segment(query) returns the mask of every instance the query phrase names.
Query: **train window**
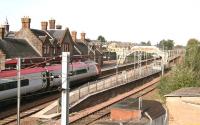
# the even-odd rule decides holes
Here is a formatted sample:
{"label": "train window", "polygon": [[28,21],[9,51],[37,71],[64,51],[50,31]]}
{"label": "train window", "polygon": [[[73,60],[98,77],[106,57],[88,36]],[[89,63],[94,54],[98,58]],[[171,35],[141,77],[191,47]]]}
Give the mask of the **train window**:
{"label": "train window", "polygon": [[[2,91],[12,89],[17,88],[17,81],[11,81],[13,82],[9,82],[0,84],[0,91]],[[25,79],[21,80],[21,87],[26,86],[30,85],[29,84],[29,80],[28,79]]]}
{"label": "train window", "polygon": [[21,80],[21,87],[26,86],[30,85],[29,84],[29,80],[27,79],[23,79],[25,80]]}
{"label": "train window", "polygon": [[74,71],[75,76],[76,75],[80,74],[87,73],[87,69],[82,69]]}

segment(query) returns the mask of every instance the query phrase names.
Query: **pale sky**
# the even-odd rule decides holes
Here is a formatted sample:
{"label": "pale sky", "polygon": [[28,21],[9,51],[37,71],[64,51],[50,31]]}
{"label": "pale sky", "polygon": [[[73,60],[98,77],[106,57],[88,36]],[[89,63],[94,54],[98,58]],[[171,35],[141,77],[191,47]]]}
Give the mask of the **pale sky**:
{"label": "pale sky", "polygon": [[78,37],[80,37],[80,32],[86,32],[86,37],[93,39],[97,39],[98,35],[103,35],[108,41],[112,40],[128,42],[137,42],[146,41],[150,40],[152,44],[156,44],[163,39],[170,39],[174,40],[177,44],[186,45],[188,39],[192,38],[196,38],[200,40],[200,0],[0,0],[0,23],[2,24],[7,16],[10,25],[10,29],[15,31],[21,29],[21,17],[25,16],[29,16],[32,20],[31,21],[31,28],[39,29],[41,28],[40,23],[42,21],[47,21],[51,18],[56,19],[56,24],[61,24],[63,28],[68,27],[70,31],[75,30],[78,32]]}

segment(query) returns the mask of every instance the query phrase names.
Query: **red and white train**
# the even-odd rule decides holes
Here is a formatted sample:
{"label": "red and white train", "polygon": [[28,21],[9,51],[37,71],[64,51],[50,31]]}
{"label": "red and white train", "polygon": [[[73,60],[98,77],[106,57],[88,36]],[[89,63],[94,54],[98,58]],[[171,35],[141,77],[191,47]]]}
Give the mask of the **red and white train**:
{"label": "red and white train", "polygon": [[[38,91],[43,89],[47,89],[53,87],[62,85],[61,84],[61,78],[52,78],[57,76],[61,76],[61,64],[57,64],[55,65],[43,67],[38,67],[27,69],[22,69],[21,72],[21,95],[26,94]],[[70,77],[70,86],[77,83],[79,81],[90,78],[99,76],[101,72],[100,66],[95,62],[91,61],[86,61],[84,62],[74,62],[69,65]],[[16,77],[17,71],[15,70],[10,70],[6,71],[1,71],[0,74],[0,101],[8,98],[15,97],[16,97],[17,93],[17,75]]]}

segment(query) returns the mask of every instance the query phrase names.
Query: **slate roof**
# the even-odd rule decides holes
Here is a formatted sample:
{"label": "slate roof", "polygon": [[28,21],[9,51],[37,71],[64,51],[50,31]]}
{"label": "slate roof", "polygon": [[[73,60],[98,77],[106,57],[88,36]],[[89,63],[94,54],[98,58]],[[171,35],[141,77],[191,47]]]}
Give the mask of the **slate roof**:
{"label": "slate roof", "polygon": [[82,55],[87,55],[88,53],[88,49],[87,45],[80,40],[81,39],[77,39],[76,43],[75,41],[75,46],[81,51]]}
{"label": "slate roof", "polygon": [[52,38],[46,31],[35,29],[31,29],[32,33],[39,38],[41,37],[39,36],[47,36],[47,39],[52,39]]}
{"label": "slate roof", "polygon": [[[144,114],[144,112],[147,112],[153,120],[154,119],[155,119],[165,114],[166,113],[164,108],[163,107],[161,103],[153,100],[142,100],[142,108],[141,108]],[[134,110],[138,110],[138,99],[133,98],[130,98],[126,99],[127,100],[121,102],[114,105],[113,108],[119,108],[132,110],[132,109]]]}
{"label": "slate roof", "polygon": [[6,37],[13,38],[15,37],[15,32],[13,31],[11,31],[7,33],[6,36]]}
{"label": "slate roof", "polygon": [[61,40],[64,35],[66,31],[64,30],[48,30],[48,33],[52,36],[59,41]]}
{"label": "slate roof", "polygon": [[1,49],[4,53],[5,55],[6,53],[6,58],[10,58],[23,57],[39,57],[39,55],[29,44],[26,40],[22,39],[5,38],[4,38],[3,40],[0,40],[0,51]]}
{"label": "slate roof", "polygon": [[[88,49],[87,44],[82,41],[80,40],[82,39],[78,39],[77,38],[76,43],[80,51],[85,55],[89,54],[88,53]],[[95,52],[97,55],[101,55],[102,54],[96,47]],[[88,39],[84,39],[87,41],[85,42],[90,42],[92,41]]]}
{"label": "slate roof", "polygon": [[189,87],[185,88],[182,88],[175,91],[169,94],[165,95],[165,97],[200,97],[200,87]]}

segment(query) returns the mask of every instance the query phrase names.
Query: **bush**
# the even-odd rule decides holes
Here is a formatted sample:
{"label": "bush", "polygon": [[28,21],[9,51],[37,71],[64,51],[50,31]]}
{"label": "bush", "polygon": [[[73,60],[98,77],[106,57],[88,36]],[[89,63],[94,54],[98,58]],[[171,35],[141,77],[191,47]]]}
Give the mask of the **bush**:
{"label": "bush", "polygon": [[185,60],[183,65],[178,66],[172,70],[172,73],[168,76],[162,78],[158,87],[160,90],[160,95],[162,96],[178,89],[185,87],[200,87],[200,49],[200,43],[198,40],[194,39],[190,39],[188,42],[186,49]]}
{"label": "bush", "polygon": [[195,77],[195,72],[191,69],[182,65],[180,66],[178,66],[173,69],[172,68],[172,73],[169,75],[162,78],[161,79],[159,84],[158,87],[160,90],[159,92],[161,96],[163,96],[167,94],[171,93],[171,92],[184,87],[196,87],[200,86],[200,85],[196,76]]}

